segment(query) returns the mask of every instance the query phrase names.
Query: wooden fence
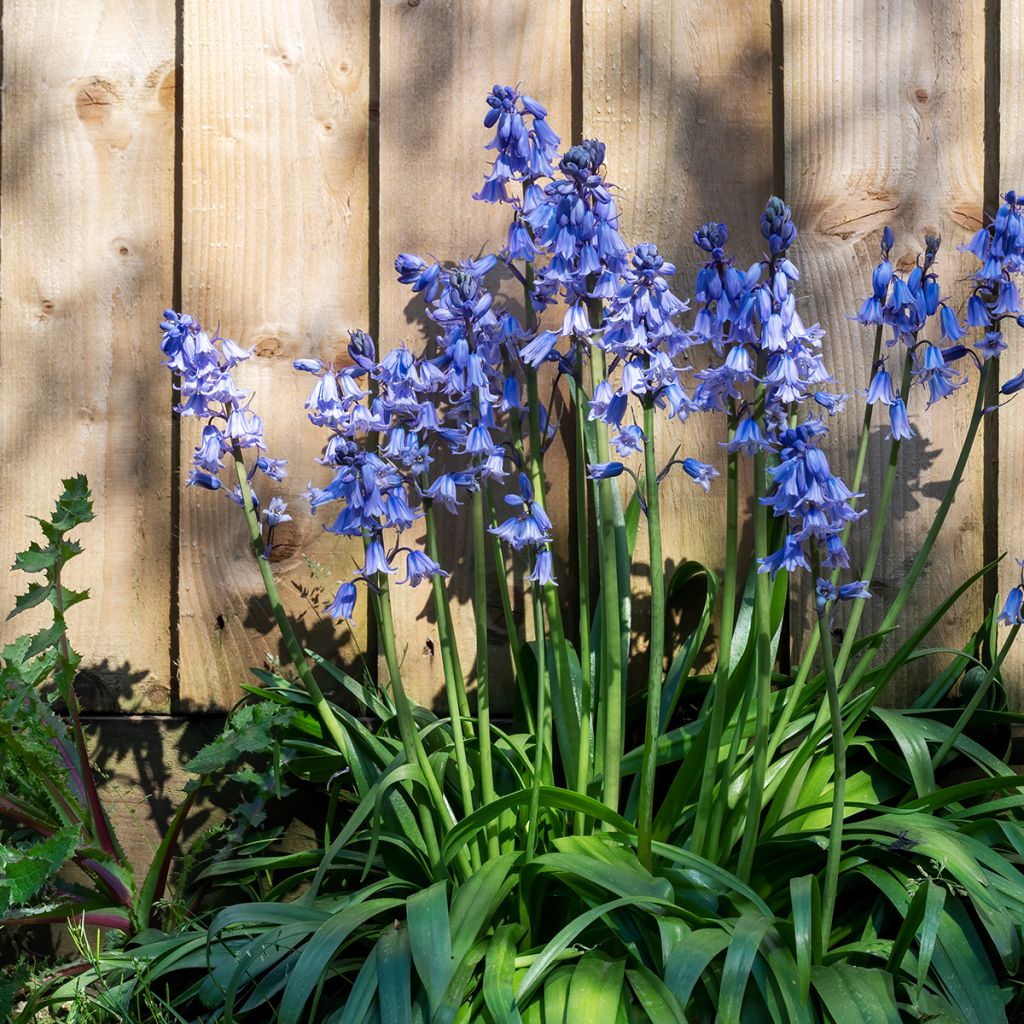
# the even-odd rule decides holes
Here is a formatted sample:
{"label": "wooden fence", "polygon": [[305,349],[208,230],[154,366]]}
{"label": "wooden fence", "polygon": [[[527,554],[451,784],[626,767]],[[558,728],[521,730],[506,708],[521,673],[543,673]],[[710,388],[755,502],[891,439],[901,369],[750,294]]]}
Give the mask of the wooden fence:
{"label": "wooden fence", "polygon": [[[400,250],[456,258],[501,244],[503,213],[470,200],[486,169],[483,96],[494,82],[518,83],[545,103],[562,138],[598,136],[608,144],[607,176],[621,187],[622,230],[629,241],[653,240],[680,267],[679,292],[686,295],[697,260],[691,231],[711,217],[728,222],[739,252],[759,255],[758,214],[772,189],[783,192],[798,221],[802,313],[827,328],[827,358],[845,391],[866,386],[872,338],[848,318],[865,296],[882,226],[893,225],[900,264],[912,264],[926,229],[941,231],[944,287],[962,301],[972,260],[957,251],[1004,188],[1024,185],[1020,121],[1024,106],[1024,14],[1014,0],[219,0],[8,0],[3,4],[2,185],[0,192],[0,450],[3,454],[0,561],[8,565],[35,530],[25,514],[50,508],[62,477],[85,470],[95,491],[97,521],[80,532],[88,553],[74,564],[73,585],[91,587],[92,598],[70,615],[76,643],[85,656],[85,698],[94,710],[186,714],[229,707],[251,667],[279,655],[279,644],[234,507],[181,484],[197,436],[192,422],[174,423],[169,375],[160,365],[157,327],[163,307],[175,304],[257,349],[244,381],[255,389],[273,452],[290,459],[285,495],[297,510],[320,442],[301,411],[309,379],[291,372],[295,356],[335,357],[350,327],[368,328],[385,344],[422,335],[391,265]],[[908,621],[1005,546],[1023,555],[1024,407],[1017,401],[991,420]],[[922,436],[907,445],[875,591],[881,604],[899,583],[935,510],[966,425],[969,395],[931,410],[911,409]],[[350,574],[354,554],[298,511],[273,555],[287,605],[318,649],[354,660],[367,643],[321,615],[337,580]],[[720,562],[723,486],[706,497],[686,480],[666,484],[667,558]],[[436,691],[441,667],[423,589],[398,593],[400,642],[412,688],[421,697]],[[688,454],[718,462],[719,423],[698,416],[679,437]],[[857,396],[833,428],[832,459],[847,472],[863,406]],[[936,643],[962,642],[983,608],[979,587],[939,628]],[[871,443],[867,504],[876,497],[886,447],[881,427]],[[570,524],[562,479],[551,496],[563,542]],[[6,573],[0,582],[0,605],[8,608],[25,581]],[[465,549],[458,518],[447,543],[450,559]],[[1013,339],[1003,374],[1020,370],[1019,339]],[[469,604],[462,604],[457,627],[470,639]],[[855,531],[855,563],[867,542],[864,528]],[[1019,658],[1009,672],[1020,705]]]}

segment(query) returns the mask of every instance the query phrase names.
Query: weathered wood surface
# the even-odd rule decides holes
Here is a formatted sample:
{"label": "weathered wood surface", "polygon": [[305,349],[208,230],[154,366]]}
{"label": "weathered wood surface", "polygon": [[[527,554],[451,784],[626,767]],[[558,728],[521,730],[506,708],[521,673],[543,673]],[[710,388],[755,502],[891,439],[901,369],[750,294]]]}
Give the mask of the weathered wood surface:
{"label": "weathered wood surface", "polygon": [[[858,392],[869,384],[873,330],[847,320],[868,296],[882,228],[891,224],[897,238],[892,257],[900,269],[910,269],[923,247],[926,232],[943,235],[938,266],[943,293],[964,302],[974,261],[956,250],[981,223],[983,194],[984,52],[984,0],[939,5],[902,0],[883,5],[799,0],[783,4],[786,165],[786,195],[801,233],[794,256],[801,269],[804,319],[826,327],[825,354],[842,390],[854,396],[842,416],[833,421],[829,454],[836,470],[851,478],[864,401]],[[973,401],[973,383],[954,398],[926,412],[921,388],[914,389],[908,415],[919,436],[902,445],[900,471],[865,623],[877,623],[902,582],[931,523],[960,448]],[[982,563],[982,454],[980,449],[969,467],[930,564],[902,618],[900,637]],[[981,619],[981,587],[969,593],[931,636],[935,644],[960,644]],[[863,505],[875,509],[888,449],[888,424],[874,426]],[[853,573],[862,564],[870,533],[871,515],[854,526],[850,548]],[[908,670],[896,681],[887,698],[898,703],[911,698],[921,685],[922,672]],[[887,365],[897,381],[904,353],[890,350]],[[801,643],[800,617],[794,615],[794,634]]]}
{"label": "weathered wood surface", "polygon": [[[68,613],[74,644],[84,657],[83,698],[95,709],[161,711],[170,704],[171,457],[168,379],[155,363],[154,348],[139,341],[148,325],[155,325],[170,295],[172,278],[174,166],[174,6],[155,0],[134,3],[10,0],[3,8],[2,270],[0,274],[0,449],[4,474],[4,499],[0,505],[0,563],[6,570],[39,529],[26,515],[51,512],[64,478],[85,471],[93,491],[98,519],[78,533],[87,552],[71,563],[65,578],[71,588],[90,588],[91,599]],[[0,607],[5,615],[29,580],[22,573],[0,573]],[[5,641],[48,620],[41,607],[2,626]]]}
{"label": "weathered wood surface", "polygon": [[[679,298],[688,299],[704,254],[693,244],[693,231],[707,221],[728,222],[731,246],[742,266],[754,261],[764,248],[757,224],[772,187],[771,44],[767,4],[758,0],[733,4],[729,19],[722,19],[720,5],[709,0],[686,5],[660,0],[623,5],[587,0],[583,14],[584,76],[583,134],[607,143],[607,178],[617,185],[621,230],[628,246],[651,240],[678,271],[670,282]],[[720,571],[724,562],[725,474],[724,417],[697,415],[684,422],[660,423],[656,445],[660,462],[667,462],[678,445],[680,458],[691,456],[718,466],[721,475],[707,495],[677,467],[661,485],[666,580],[684,560],[696,560]],[[649,560],[644,530],[639,531],[633,591],[641,596],[649,591]],[[634,626],[642,633],[648,613],[641,600],[634,602]]]}
{"label": "weathered wood surface", "polygon": [[[452,0],[384,0],[380,10],[380,344],[384,351],[401,339],[416,343],[428,337],[422,316],[423,306],[395,277],[393,261],[403,251],[450,262],[497,250],[504,244],[508,211],[472,200],[488,170],[489,154],[483,149],[494,133],[483,127],[484,97],[495,83],[519,83],[547,107],[553,128],[568,142],[570,130],[570,3],[566,0],[520,0],[499,4],[468,4]],[[406,688],[418,698],[429,701],[444,686],[430,592],[424,587],[393,589],[399,649]],[[451,517],[441,511],[442,562],[452,574],[453,616],[463,662],[472,683],[474,655],[470,515]],[[561,538],[568,535],[568,481],[565,457],[553,449],[547,461],[552,519]],[[508,662],[496,578],[488,589],[495,683],[502,677],[501,660]],[[521,309],[521,294],[512,279],[503,291]],[[505,685],[502,704],[511,697]]]}
{"label": "weathered wood surface", "polygon": [[[369,192],[368,188],[369,0],[341,4],[323,0],[240,4],[226,0],[190,0],[185,6],[182,296],[184,308],[256,352],[238,374],[243,386],[255,390],[254,408],[262,414],[270,453],[289,460],[289,477],[275,490],[288,501],[294,520],[278,529],[272,560],[284,603],[304,642],[330,656],[351,657],[366,644],[322,615],[340,579],[352,575],[354,545],[325,534],[300,495],[311,478],[323,483],[325,470],[313,462],[326,439],[307,422],[303,406],[313,378],[291,371],[292,359],[309,356],[335,361],[344,351],[348,329],[366,326],[368,317]],[[252,667],[284,654],[237,507],[208,492],[184,489],[181,498],[180,711],[231,707]],[[182,480],[200,430],[187,420],[182,425]],[[266,504],[275,485],[264,483],[260,495]]]}
{"label": "weathered wood surface", "polygon": [[[1024,503],[1020,500],[1024,490],[1024,400],[1019,396],[1001,409],[998,421],[998,449],[989,453],[988,470],[994,474],[997,511],[997,553],[1007,553],[999,569],[1000,599],[1021,581],[1021,568],[1015,560],[1024,557]],[[1024,12],[1017,3],[1001,4],[999,103],[999,187],[1024,192],[1024,149],[1021,144],[1021,126],[1024,120]],[[1014,325],[1004,325],[1004,335],[1010,347],[1001,359],[1000,376],[1004,382],[1018,373],[1024,365],[1024,332]],[[1004,679],[1016,708],[1024,707],[1024,644],[1018,643],[1011,651],[1004,668]]]}
{"label": "weathered wood surface", "polygon": [[[0,559],[8,563],[34,532],[24,514],[50,508],[62,477],[86,470],[96,495],[97,521],[80,532],[88,553],[75,563],[68,582],[93,592],[69,617],[89,672],[84,696],[96,709],[185,712],[231,706],[248,670],[281,652],[237,510],[217,495],[172,489],[185,472],[199,431],[186,421],[174,452],[169,380],[158,362],[156,325],[173,292],[175,158],[181,159],[180,278],[183,306],[258,353],[242,375],[264,417],[272,450],[291,461],[283,488],[296,520],[280,532],[275,564],[289,612],[300,618],[305,639],[351,663],[366,640],[323,621],[321,611],[360,553],[324,535],[297,495],[324,471],[312,462],[321,442],[301,410],[310,380],[290,371],[296,355],[337,356],[351,327],[368,327],[378,306],[381,346],[423,338],[421,308],[394,279],[391,260],[402,250],[454,260],[502,244],[505,213],[470,200],[487,170],[482,97],[495,81],[513,81],[546,103],[562,139],[570,140],[572,97],[582,98],[582,131],[608,143],[608,176],[619,185],[623,232],[630,241],[653,239],[679,268],[677,292],[689,296],[698,255],[689,237],[703,219],[725,220],[742,260],[761,252],[756,216],[772,185],[773,146],[784,140],[785,191],[798,221],[802,313],[827,327],[827,356],[842,389],[855,395],[834,426],[834,465],[849,476],[873,338],[846,318],[863,300],[885,222],[897,231],[896,258],[908,266],[929,228],[942,231],[942,290],[962,301],[973,261],[955,250],[980,221],[984,195],[985,0],[951,3],[736,0],[726,16],[712,3],[519,0],[500,5],[437,0],[183,1],[181,149],[175,147],[175,8],[155,0],[9,1],[3,8],[0,433],[7,496],[0,509]],[[968,394],[925,413],[918,394],[910,412],[921,437],[908,444],[868,621],[876,621],[916,552],[960,446],[971,399]],[[983,461],[979,450],[930,569],[905,616],[904,628],[983,562]],[[707,497],[677,474],[665,484],[666,555],[720,564],[722,480]],[[998,450],[986,453],[999,526],[1003,590],[1016,579],[1022,416],[1019,400],[1001,412]],[[1000,184],[1024,182],[1016,128],[1022,110],[1024,23],[1017,3],[1000,9]],[[401,649],[410,690],[426,700],[440,689],[440,664],[426,587],[396,592]],[[467,515],[443,527],[464,663],[473,665]],[[660,432],[661,448],[721,463],[717,423],[700,417]],[[552,509],[563,550],[570,545],[565,456],[551,455]],[[932,640],[962,642],[982,611],[978,587]],[[865,505],[875,507],[887,447],[881,425],[872,438]],[[783,69],[782,122],[773,121],[770,28],[775,17]],[[853,530],[853,566],[863,561],[869,526]],[[0,597],[8,607],[25,582],[7,573]],[[905,699],[922,680],[908,671],[890,698]],[[492,585],[495,652],[502,646],[497,591]],[[1011,660],[1010,690],[1018,699],[1022,655]],[[1010,347],[1003,378],[1020,370]],[[641,538],[637,584],[646,582]],[[379,98],[379,148],[371,142]],[[370,94],[375,60],[381,95]]]}

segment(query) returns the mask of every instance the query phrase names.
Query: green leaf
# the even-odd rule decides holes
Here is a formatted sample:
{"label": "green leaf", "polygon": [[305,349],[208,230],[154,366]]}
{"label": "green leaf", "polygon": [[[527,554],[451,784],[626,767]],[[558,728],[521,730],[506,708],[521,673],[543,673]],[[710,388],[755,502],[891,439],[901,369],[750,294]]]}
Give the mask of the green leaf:
{"label": "green leaf", "polygon": [[615,910],[629,906],[647,905],[652,906],[664,905],[663,901],[635,896],[610,901],[593,908],[579,915],[562,928],[546,945],[529,968],[520,985],[518,997],[518,1004],[520,1008],[524,1006],[542,980],[546,971],[561,953],[590,925],[599,919]]}
{"label": "green leaf", "polygon": [[377,960],[380,938],[362,966],[346,998],[343,1010],[336,1024],[360,1024],[365,1018],[377,992],[378,982],[378,969]]}
{"label": "green leaf", "polygon": [[648,968],[643,966],[627,971],[627,977],[639,1003],[653,1024],[687,1024],[684,1010],[677,997],[661,978]]}
{"label": "green leaf", "polygon": [[397,925],[392,928],[387,928],[381,936],[378,947],[378,994],[381,1020],[393,1024],[412,1024],[411,965],[408,930]]}
{"label": "green leaf", "polygon": [[683,1006],[689,1002],[692,992],[709,964],[730,944],[730,933],[718,927],[695,930],[674,946],[665,960],[664,981]]}
{"label": "green leaf", "polygon": [[772,919],[760,915],[744,914],[736,923],[730,940],[722,975],[718,1020],[723,1024],[739,1024],[743,1001],[752,967],[761,944],[772,925]]}
{"label": "green leaf", "polygon": [[15,607],[7,616],[8,620],[21,613],[39,605],[46,601],[52,591],[51,584],[29,583],[29,589],[23,594],[15,596]]}
{"label": "green leaf", "polygon": [[0,846],[0,911],[24,905],[36,895],[48,879],[54,875],[71,860],[75,853],[80,836],[80,828],[76,825],[62,829],[46,839],[17,847]]}
{"label": "green leaf", "polygon": [[184,767],[192,774],[203,775],[219,772],[252,754],[263,754],[272,752],[279,740],[275,732],[289,725],[296,713],[289,708],[267,703],[255,704],[245,704],[231,715],[222,733],[198,752]]}
{"label": "green leaf", "polygon": [[430,1016],[434,1014],[442,1001],[456,966],[452,953],[452,940],[447,897],[447,884],[441,881],[409,897],[407,901],[407,917],[411,952],[414,965],[426,991]]}
{"label": "green leaf", "polygon": [[483,995],[485,1004],[496,1024],[522,1024],[522,1019],[516,1004],[515,973],[516,943],[525,930],[519,924],[504,924],[497,928],[487,949],[483,981]]}
{"label": "green leaf", "polygon": [[[450,862],[459,851],[480,831],[506,811],[521,806],[528,806],[531,798],[531,790],[525,789],[496,799],[468,815],[451,829],[445,839],[443,853],[446,862]],[[597,800],[562,788],[542,786],[540,790],[540,807],[553,808],[574,812],[578,811],[607,823],[626,835],[635,834],[635,825]]]}
{"label": "green leaf", "polygon": [[625,962],[620,959],[610,959],[596,952],[592,951],[585,954],[574,971],[569,991],[569,1003],[574,1021],[611,1022],[615,1020],[621,999],[625,973]]}
{"label": "green leaf", "polygon": [[[304,1008],[315,991],[322,983],[331,962],[354,931],[368,921],[385,912],[402,906],[403,900],[390,898],[369,900],[346,907],[335,914],[318,928],[303,949],[289,975],[279,1009],[280,1024],[297,1024]],[[403,929],[385,929],[385,936],[396,936],[395,943],[379,964],[379,979],[382,972],[400,972],[403,954],[408,959],[408,932]],[[406,989],[409,984],[406,965]]]}
{"label": "green leaf", "polygon": [[812,965],[820,960],[820,930],[819,926],[820,900],[816,878],[810,874],[790,879],[790,891],[798,981],[801,999],[805,1004],[809,998]]}
{"label": "green leaf", "polygon": [[914,784],[918,796],[922,797],[934,792],[936,787],[929,749],[924,735],[919,725],[913,718],[905,716],[897,711],[877,707],[872,710],[872,714],[888,728],[898,744]]}
{"label": "green leaf", "polygon": [[32,573],[49,570],[57,563],[57,553],[51,548],[43,549],[37,542],[32,542],[29,548],[17,554],[12,569]]}
{"label": "green leaf", "polygon": [[508,853],[487,861],[462,885],[457,889],[452,901],[450,914],[452,955],[456,962],[461,962],[472,947],[485,924],[510,885],[508,874],[518,854]]}
{"label": "green leaf", "polygon": [[813,970],[814,985],[835,1024],[902,1024],[894,992],[892,976],[882,969],[860,967],[840,962],[829,966],[816,966]]}

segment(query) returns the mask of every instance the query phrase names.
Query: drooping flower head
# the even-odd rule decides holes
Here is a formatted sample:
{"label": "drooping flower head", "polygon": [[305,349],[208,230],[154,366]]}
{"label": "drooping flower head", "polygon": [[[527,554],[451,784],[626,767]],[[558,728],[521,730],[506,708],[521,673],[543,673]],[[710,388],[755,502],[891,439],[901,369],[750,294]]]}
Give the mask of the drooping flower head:
{"label": "drooping flower head", "polygon": [[[179,415],[205,420],[199,444],[194,450],[186,485],[223,493],[230,499],[242,505],[241,492],[237,483],[226,486],[219,476],[225,468],[224,456],[253,449],[256,454],[246,472],[254,507],[259,514],[260,502],[253,483],[256,473],[278,482],[286,475],[284,460],[267,457],[262,419],[249,404],[252,396],[235,383],[231,370],[251,356],[251,349],[245,349],[230,339],[208,334],[194,316],[165,309],[162,327],[161,349],[167,358],[163,364],[178,375],[175,385],[182,399],[174,408]],[[262,514],[267,532],[267,552],[274,527],[290,520],[284,500],[275,496]]]}

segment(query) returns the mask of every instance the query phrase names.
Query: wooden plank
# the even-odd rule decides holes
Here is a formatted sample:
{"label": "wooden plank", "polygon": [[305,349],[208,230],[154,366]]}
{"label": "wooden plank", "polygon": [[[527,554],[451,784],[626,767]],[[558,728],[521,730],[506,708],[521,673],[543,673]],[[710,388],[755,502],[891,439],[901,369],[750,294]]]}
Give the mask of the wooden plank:
{"label": "wooden plank", "polygon": [[[1016,563],[1016,558],[1024,558],[1024,511],[1019,498],[1024,491],[1024,404],[1019,397],[1000,409],[998,425],[998,455],[990,470],[997,473],[997,519],[998,553],[1006,553],[999,574],[1000,599],[1004,599],[1008,589],[1020,583],[1020,568]],[[999,159],[999,188],[1024,191],[1024,153],[1021,149],[1017,127],[1024,112],[1024,69],[1020,63],[1024,54],[1024,13],[1019,4],[1003,3],[1001,9],[999,69],[999,117],[1001,125]],[[1024,707],[1024,689],[1020,681],[1024,676],[1024,643],[1018,642],[1011,651],[1002,671],[1012,705],[1016,711]],[[1004,333],[1010,349],[1001,357],[1000,377],[1003,382],[1018,373],[1022,367],[1021,342],[1024,335],[1015,325],[1004,323]]]}
{"label": "wooden plank", "polygon": [[[787,196],[801,234],[794,256],[803,271],[804,321],[826,327],[825,356],[843,391],[853,394],[869,384],[872,332],[847,320],[868,294],[882,226],[890,223],[896,235],[894,258],[902,269],[912,266],[927,231],[943,235],[939,266],[943,291],[959,305],[964,301],[973,260],[955,249],[980,225],[983,183],[984,0],[939,4],[900,0],[883,5],[850,5],[837,0],[794,0],[783,5]],[[973,385],[927,413],[920,389],[915,390],[909,413],[919,437],[903,445],[901,469],[865,621],[877,624],[919,549],[959,450],[973,399]],[[982,458],[979,450],[964,479],[958,501],[903,619],[900,635],[982,563]],[[828,452],[836,470],[850,477],[863,406],[858,396],[833,426]],[[979,620],[982,599],[977,587],[932,634],[935,643],[960,643]],[[875,508],[887,451],[886,428],[874,429],[866,483],[866,507]],[[898,704],[912,697],[928,677],[928,666],[920,664],[899,675],[887,697]],[[853,528],[851,550],[853,574],[862,562],[870,531],[870,519]],[[793,616],[798,643],[801,631],[798,616]]]}
{"label": "wooden plank", "polygon": [[[306,421],[303,406],[312,379],[291,370],[294,357],[339,358],[350,329],[367,327],[369,27],[369,0],[235,3],[230,0],[189,0],[185,3],[184,192],[182,292],[184,308],[256,351],[239,376],[244,387],[254,389],[271,454],[289,459],[289,474],[278,492],[289,502],[295,520],[281,529],[272,559],[287,610],[300,627],[300,639],[327,654],[351,661],[363,643],[364,631],[356,636],[322,616],[339,580],[351,574],[354,547],[324,533],[300,496],[310,478],[322,481],[323,469],[312,462],[326,439]],[[212,494],[185,489],[181,501],[181,710],[227,707],[236,700],[248,667],[283,654],[237,509]],[[200,431],[187,421],[182,428],[182,464],[186,468]]]}
{"label": "wooden plank", "polygon": [[[95,498],[96,521],[79,532],[87,553],[70,564],[66,583],[91,590],[91,599],[69,613],[73,644],[82,653],[89,682],[82,695],[93,708],[157,711],[169,706],[170,498],[170,426],[167,379],[157,367],[156,348],[138,340],[154,330],[171,290],[173,235],[174,73],[174,8],[161,0],[122,2],[56,0],[41,6],[28,0],[10,0],[3,8],[2,295],[0,366],[0,440],[5,472],[5,496],[0,513],[0,564],[7,566],[39,529],[26,515],[48,513],[61,490],[60,479],[85,471]],[[22,574],[4,573],[0,585],[0,607],[6,612],[27,582]],[[3,626],[5,640],[47,620],[42,608]]]}
{"label": "wooden plank", "polygon": [[[470,4],[449,0],[384,0],[381,6],[380,249],[380,344],[384,351],[401,337],[417,345],[427,337],[407,287],[396,282],[392,261],[399,252],[417,253],[445,261],[497,250],[504,244],[507,212],[472,200],[472,194],[479,190],[490,161],[484,147],[493,134],[483,127],[484,99],[494,83],[519,85],[548,108],[552,126],[567,141],[570,133],[570,0],[514,0],[501,4]],[[395,587],[393,595],[404,681],[410,693],[428,703],[444,686],[429,589]],[[442,563],[453,573],[453,617],[464,666],[473,666],[474,634],[471,599],[472,541],[468,514],[444,521],[442,528]],[[551,491],[552,516],[559,538],[567,538],[568,511],[560,484]],[[491,586],[490,621],[494,626],[494,659],[500,659],[505,644],[497,589]],[[549,481],[564,480],[565,456],[552,451],[546,461]],[[508,703],[508,687],[495,695],[495,704]],[[514,287],[509,287],[509,300],[522,303]],[[492,668],[496,690],[500,688],[500,669]]]}
{"label": "wooden plank", "polygon": [[[628,246],[651,240],[678,269],[671,283],[679,298],[689,298],[703,254],[693,243],[693,231],[709,219],[728,223],[731,249],[744,268],[764,250],[758,220],[772,188],[771,48],[768,0],[750,0],[730,5],[730,18],[722,18],[721,5],[708,0],[686,4],[662,0],[623,5],[587,0],[584,5],[584,135],[607,143],[607,178],[618,185],[622,232]],[[678,468],[665,478],[661,491],[666,579],[683,560],[697,560],[720,570],[724,562],[725,472],[723,416],[696,415],[683,424],[661,422],[656,443],[660,461],[667,461],[678,444],[680,457],[691,456],[716,465],[722,474],[707,496]],[[634,594],[650,592],[645,535],[642,529],[637,543]],[[640,600],[634,612],[635,630],[642,646],[646,608]]]}

